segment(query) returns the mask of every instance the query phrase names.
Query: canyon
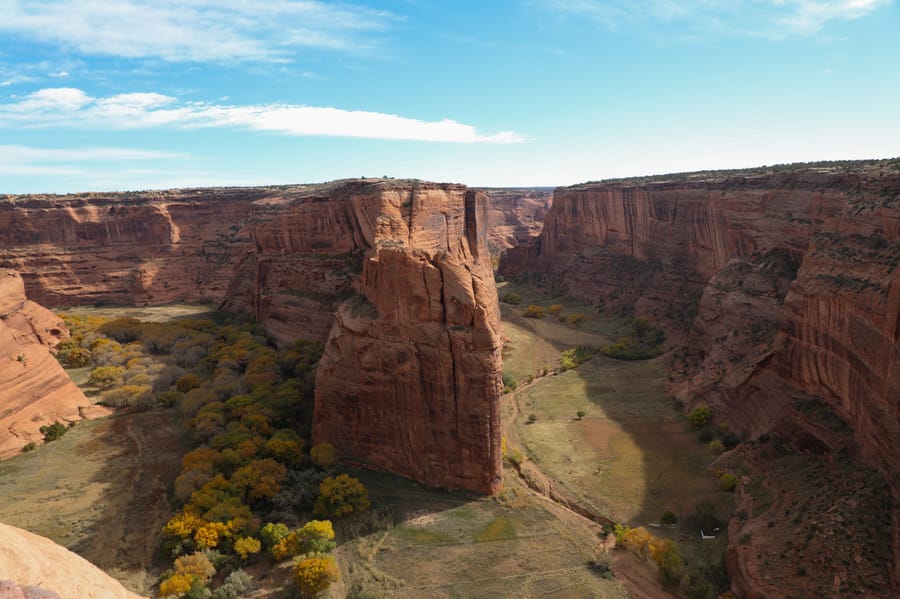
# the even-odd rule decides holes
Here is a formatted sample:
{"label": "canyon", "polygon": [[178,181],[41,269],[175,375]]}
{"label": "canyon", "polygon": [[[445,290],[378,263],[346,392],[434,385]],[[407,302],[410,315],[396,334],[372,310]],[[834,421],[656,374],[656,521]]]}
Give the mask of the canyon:
{"label": "canyon", "polygon": [[[224,311],[254,319],[281,346],[302,338],[326,344],[317,374],[312,443],[332,442],[347,462],[400,474],[433,487],[493,494],[501,488],[500,407],[503,339],[492,264],[499,254],[502,277],[579,299],[608,316],[645,316],[667,332],[668,392],[688,409],[712,407],[715,424],[742,442],[718,464],[743,476],[737,499],[745,518],[732,518],[727,562],[733,590],[746,597],[784,597],[789,591],[822,593],[814,579],[830,579],[832,563],[815,561],[817,553],[854,561],[859,586],[900,589],[900,230],[900,169],[894,160],[680,175],[584,184],[555,190],[486,190],[412,180],[366,179],[307,185],[56,196],[0,196],[0,314],[0,346],[9,365],[0,372],[1,456],[37,438],[42,423],[81,419],[89,402],[71,383],[48,350],[67,334],[59,319],[44,309],[87,304],[155,305],[178,301],[215,303]],[[781,528],[800,534],[787,515],[803,492],[817,486],[840,490],[848,507],[809,507],[818,527],[802,547],[774,542]],[[805,472],[812,482],[779,476],[783,455],[824,465]],[[879,514],[835,540],[829,534],[846,528],[860,505]],[[861,535],[890,548],[887,558],[865,547]],[[808,563],[808,577],[786,571],[792,561]],[[749,488],[762,487],[775,499],[765,503]],[[854,576],[841,569],[836,592]]]}
{"label": "canyon", "polygon": [[[900,173],[895,160],[862,165],[828,165],[754,173],[713,173],[581,185],[557,190],[541,236],[525,247],[508,250],[499,273],[590,301],[604,313],[648,316],[667,330],[674,357],[669,391],[689,408],[710,405],[718,422],[746,441],[775,436],[799,451],[828,456],[847,454],[856,462],[875,467],[889,486],[889,531],[878,531],[878,537],[893,548],[893,558],[884,573],[896,590],[900,581],[900,409]],[[734,544],[730,561],[734,587],[747,597],[780,596],[784,592],[758,574],[761,539],[744,547]],[[753,474],[765,475],[766,461],[758,462]]]}
{"label": "canyon", "polygon": [[503,219],[504,238],[526,239],[535,232],[535,212],[546,207],[547,193],[506,192],[501,202],[519,202],[512,218],[503,211],[490,213],[487,194],[457,185],[376,179],[281,187],[171,190],[159,192],[60,196],[6,196],[1,202],[0,264],[21,273],[28,296],[52,308],[88,304],[154,305],[175,301],[216,302],[225,311],[254,318],[280,344],[302,339],[327,343],[317,386],[316,440],[335,443],[346,459],[403,474],[434,486],[490,493],[498,489],[500,467],[498,402],[501,384],[499,315],[488,246],[491,217]]}

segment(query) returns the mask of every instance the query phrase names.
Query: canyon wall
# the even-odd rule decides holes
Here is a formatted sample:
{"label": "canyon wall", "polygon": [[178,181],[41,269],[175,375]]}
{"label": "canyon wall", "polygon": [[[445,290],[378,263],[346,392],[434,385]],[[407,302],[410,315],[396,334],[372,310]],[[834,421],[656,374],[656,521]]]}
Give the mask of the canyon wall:
{"label": "canyon wall", "polygon": [[105,303],[124,305],[150,305],[177,301],[200,302],[220,302],[223,298],[234,267],[248,248],[249,238],[243,226],[258,212],[264,212],[269,204],[278,202],[285,190],[278,188],[223,188],[134,193],[84,194],[65,196],[0,196],[0,266],[16,269],[23,276],[28,296],[43,305],[51,307]]}
{"label": "canyon wall", "polygon": [[39,442],[42,438],[39,427],[58,421],[63,423],[74,422],[81,419],[90,402],[72,382],[50,351],[61,339],[68,337],[68,333],[61,319],[41,306],[26,299],[23,282],[16,272],[0,268],[0,361],[3,365],[0,369],[0,458],[14,454],[30,442]]}
{"label": "canyon wall", "polygon": [[342,182],[321,187],[281,208],[275,215],[254,224],[251,233],[253,247],[236,272],[224,308],[253,315],[277,340],[328,339],[317,373],[313,441],[334,443],[345,460],[411,477],[431,486],[494,493],[499,487],[501,474],[499,404],[501,386],[500,321],[487,241],[488,206],[486,196],[461,186],[420,182],[367,180]]}
{"label": "canyon wall", "polygon": [[[178,301],[219,303],[223,310],[255,318],[279,344],[299,339],[328,341],[317,384],[316,438],[334,442],[346,458],[403,474],[431,485],[490,493],[498,488],[500,471],[498,405],[500,388],[499,317],[488,248],[491,213],[486,195],[457,185],[440,185],[415,181],[371,180],[304,186],[173,190],[157,192],[0,197],[0,265],[19,270],[29,296],[51,307],[97,303],[149,305]],[[545,196],[523,191],[504,198],[511,210],[494,214],[506,243],[533,235]]]}
{"label": "canyon wall", "polygon": [[544,220],[552,202],[553,192],[547,189],[486,188],[477,190],[487,195],[490,201],[488,245],[492,255],[496,256],[506,249],[525,245],[540,234]]}
{"label": "canyon wall", "polygon": [[[771,173],[590,184],[557,190],[541,236],[528,247],[509,250],[501,266],[501,273],[589,300],[606,313],[650,316],[669,331],[672,360],[670,391],[690,407],[702,403],[712,406],[718,420],[747,440],[773,431],[811,452],[846,451],[858,461],[876,467],[890,486],[894,501],[894,560],[890,576],[896,589],[900,579],[900,352],[900,172],[895,161],[862,165],[798,169]],[[755,582],[741,581],[744,591]]]}

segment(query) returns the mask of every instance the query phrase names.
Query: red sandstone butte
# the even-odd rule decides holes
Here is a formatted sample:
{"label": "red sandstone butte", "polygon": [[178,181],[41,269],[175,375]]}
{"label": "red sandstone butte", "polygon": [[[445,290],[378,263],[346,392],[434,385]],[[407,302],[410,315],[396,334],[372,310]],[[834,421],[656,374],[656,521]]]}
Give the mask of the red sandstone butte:
{"label": "red sandstone butte", "polygon": [[501,389],[500,318],[487,243],[488,207],[485,195],[457,185],[407,181],[362,180],[325,185],[281,207],[273,216],[253,225],[253,247],[236,273],[225,309],[250,313],[279,340],[328,338],[317,374],[313,442],[330,442],[351,462],[400,474],[435,487],[463,489],[488,494],[498,491],[501,479],[499,402]]}

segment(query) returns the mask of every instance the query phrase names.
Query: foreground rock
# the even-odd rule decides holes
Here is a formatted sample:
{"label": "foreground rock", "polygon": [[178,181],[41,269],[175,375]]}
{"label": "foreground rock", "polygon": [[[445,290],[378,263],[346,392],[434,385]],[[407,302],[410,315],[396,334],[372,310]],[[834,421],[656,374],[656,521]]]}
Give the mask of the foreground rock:
{"label": "foreground rock", "polygon": [[487,244],[488,206],[484,195],[459,185],[375,180],[345,182],[323,187],[290,203],[267,221],[256,224],[251,233],[255,247],[245,259],[230,287],[225,309],[249,312],[282,342],[302,337],[328,340],[316,377],[315,442],[333,442],[345,459],[367,466],[395,472],[432,486],[492,493],[500,487],[499,399],[501,386],[500,321]]}
{"label": "foreground rock", "polygon": [[69,334],[61,319],[41,306],[26,299],[22,280],[16,272],[0,268],[0,361],[3,365],[0,369],[0,457],[6,457],[19,451],[30,442],[39,442],[42,438],[39,427],[58,421],[65,423],[77,421],[82,418],[80,410],[92,404],[72,382],[49,350]]}
{"label": "foreground rock", "polygon": [[43,537],[0,523],[0,599],[50,599],[54,597],[65,599],[69,598],[88,599],[139,599],[139,596],[128,591],[120,584],[88,561]]}
{"label": "foreground rock", "polygon": [[[717,419],[745,440],[774,432],[798,450],[820,453],[845,452],[860,462],[875,466],[890,486],[893,497],[893,533],[876,532],[894,549],[894,559],[882,576],[900,589],[900,432],[900,269],[900,166],[896,161],[762,172],[589,184],[558,190],[540,238],[527,248],[510,251],[501,273],[558,289],[593,302],[605,312],[649,316],[666,327],[675,347],[671,391],[690,407],[704,402],[714,408]],[[739,580],[738,588],[747,594],[764,585],[761,580]],[[737,574],[744,577],[766,569],[744,565]]]}

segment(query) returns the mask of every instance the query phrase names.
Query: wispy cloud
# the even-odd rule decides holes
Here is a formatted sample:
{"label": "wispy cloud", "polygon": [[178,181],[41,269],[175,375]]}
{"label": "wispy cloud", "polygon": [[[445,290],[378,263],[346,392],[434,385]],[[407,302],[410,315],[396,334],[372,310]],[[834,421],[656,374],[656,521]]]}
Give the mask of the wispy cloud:
{"label": "wispy cloud", "polygon": [[39,2],[0,0],[0,33],[42,43],[56,45],[81,54],[137,58],[155,58],[173,62],[208,62],[283,61],[299,48],[341,50],[364,48],[373,44],[372,35],[389,28],[400,19],[391,13],[358,5],[309,0],[79,0],[46,0]]}
{"label": "wispy cloud", "polygon": [[159,127],[192,128],[225,127],[303,136],[328,136],[461,143],[519,143],[525,139],[511,130],[486,135],[474,127],[453,120],[427,121],[386,113],[286,104],[271,104],[242,106],[192,102],[182,102],[171,96],[155,93],[129,93],[100,98],[91,97],[81,89],[64,87],[41,89],[11,103],[0,104],[0,126],[23,127],[55,127],[109,129],[142,129]]}
{"label": "wispy cloud", "polygon": [[870,14],[890,4],[894,0],[688,0],[676,2],[672,0],[647,0],[643,3],[625,0],[537,0],[539,4],[556,12],[562,16],[576,16],[589,19],[611,30],[620,31],[641,27],[650,24],[679,26],[687,37],[712,35],[743,35],[776,38],[811,35],[823,29],[828,23],[854,20]]}
{"label": "wispy cloud", "polygon": [[184,158],[186,154],[140,149],[99,147],[77,148],[41,148],[18,145],[0,145],[0,174],[15,175],[77,175],[83,172],[81,165],[93,165],[98,163],[123,162]]}

